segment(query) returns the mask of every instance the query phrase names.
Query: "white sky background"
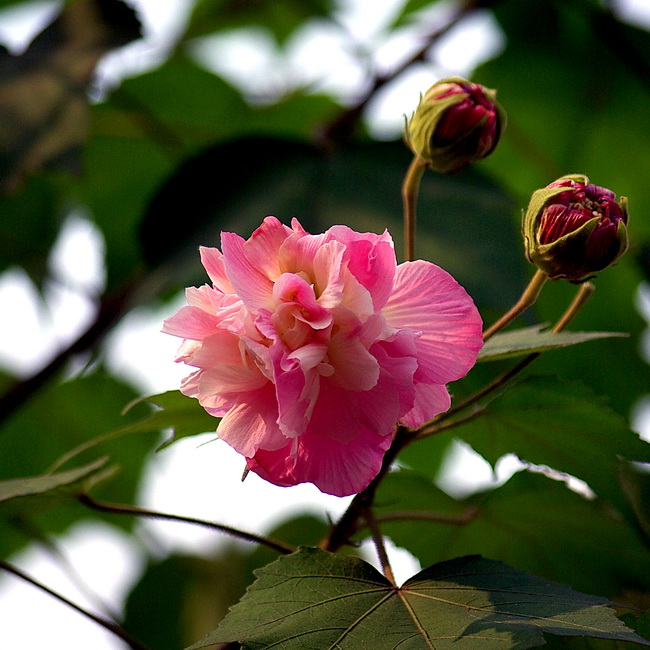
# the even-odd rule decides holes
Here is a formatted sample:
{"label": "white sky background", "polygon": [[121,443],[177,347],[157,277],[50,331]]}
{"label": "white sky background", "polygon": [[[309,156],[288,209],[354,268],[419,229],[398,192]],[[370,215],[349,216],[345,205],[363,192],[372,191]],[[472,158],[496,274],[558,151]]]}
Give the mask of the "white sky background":
{"label": "white sky background", "polygon": [[[215,520],[250,530],[264,531],[293,511],[310,511],[335,517],[350,501],[322,494],[311,484],[283,490],[264,482],[253,473],[241,484],[242,458],[221,441],[200,446],[196,439],[186,439],[154,457],[146,471],[139,503],[160,510]],[[0,366],[25,377],[41,367],[54,352],[78,335],[94,317],[94,306],[86,297],[104,284],[103,242],[96,228],[79,213],[70,218],[50,261],[55,282],[48,287],[44,305],[26,275],[16,268],[0,276]],[[252,30],[239,30],[235,35],[202,39],[193,49],[198,61],[243,88],[252,101],[267,101],[284,88],[288,79],[302,81],[351,101],[365,74],[347,50],[348,44],[335,29],[316,22],[291,39],[287,57],[281,58],[274,45]],[[14,578],[0,575],[0,647],[23,650],[47,647],[56,650],[117,650],[125,647],[116,638],[44,594]],[[366,116],[375,137],[393,138],[401,131],[404,116],[412,111],[420,93],[438,78],[452,74],[467,75],[480,60],[499,50],[502,36],[487,13],[445,38],[435,52],[435,64],[422,64],[381,93]],[[172,363],[179,340],[159,333],[162,321],[175,310],[173,305],[158,311],[141,307],[127,316],[107,344],[109,368],[149,394],[177,388],[188,368]],[[142,569],[142,556],[125,535],[109,526],[78,525],[59,541],[61,547],[94,590],[119,612],[124,597]],[[190,7],[190,0],[134,0],[145,26],[145,39],[107,57],[100,71],[105,85],[111,85],[124,75],[138,74],[162,60]],[[342,0],[341,20],[359,45],[372,52],[375,65],[387,69],[407,56],[415,42],[411,30],[387,40],[381,28],[403,0]],[[57,10],[57,2],[37,2],[0,13],[0,41],[17,54],[29,43],[44,18]],[[162,551],[185,550],[196,552],[224,541],[213,533],[188,525],[143,521],[142,526],[155,537]],[[93,606],[42,550],[32,547],[11,560],[43,582],[85,606]],[[479,485],[494,479],[488,464],[460,446],[444,481],[447,488],[472,475]],[[620,2],[622,16],[650,27],[650,3],[645,0]],[[418,569],[414,561],[393,551],[391,555],[402,580]],[[640,307],[650,321],[650,291],[638,298]],[[516,466],[506,458],[497,474],[508,477]],[[442,1],[431,17],[443,16],[451,4]],[[639,424],[650,428],[647,418],[640,411]]]}

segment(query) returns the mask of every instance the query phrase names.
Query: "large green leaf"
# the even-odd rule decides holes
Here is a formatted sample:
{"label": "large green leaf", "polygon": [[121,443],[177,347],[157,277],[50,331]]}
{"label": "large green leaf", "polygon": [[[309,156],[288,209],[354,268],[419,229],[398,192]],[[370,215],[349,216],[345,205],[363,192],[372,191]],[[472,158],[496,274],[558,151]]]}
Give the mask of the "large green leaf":
{"label": "large green leaf", "polygon": [[626,602],[622,594],[650,592],[650,554],[635,525],[622,519],[601,503],[586,499],[570,490],[561,482],[536,473],[519,472],[498,488],[460,500],[455,500],[435,486],[431,480],[415,473],[402,470],[388,475],[379,490],[376,501],[376,513],[384,533],[418,558],[424,566],[455,556],[475,553],[501,560],[517,568],[528,570],[545,578],[569,584],[573,588]]}
{"label": "large green leaf", "polygon": [[619,457],[646,462],[650,461],[650,446],[629,429],[624,420],[607,406],[605,400],[597,397],[586,387],[576,382],[563,382],[551,376],[530,376],[516,384],[486,406],[480,416],[455,428],[454,435],[468,443],[493,465],[505,454],[514,453],[522,460],[570,474],[586,481],[596,494],[622,509],[627,509],[627,504],[618,484],[620,462]]}
{"label": "large green leaf", "polygon": [[493,361],[533,353],[539,353],[570,346],[580,343],[604,338],[619,337],[626,337],[625,333],[609,332],[571,332],[567,331],[555,333],[551,331],[542,331],[544,326],[536,325],[530,327],[496,334],[487,341],[479,353],[478,361]]}
{"label": "large green leaf", "polygon": [[[234,230],[245,236],[260,224],[264,217],[271,213],[286,223],[296,216],[310,232],[319,232],[334,224],[345,224],[359,231],[381,232],[387,227],[394,238],[398,258],[402,257],[402,210],[400,186],[410,160],[410,154],[402,142],[368,143],[351,146],[327,153],[305,143],[274,137],[253,136],[218,144],[190,160],[169,179],[151,202],[140,231],[145,258],[156,265],[171,258],[174,262],[168,276],[179,282],[187,265],[187,256],[179,262],[178,255],[190,250],[193,269],[197,269],[196,248],[198,244],[218,245],[219,230]],[[516,230],[505,216],[513,208],[510,199],[497,185],[475,171],[468,170],[454,177],[426,175],[420,191],[420,221],[419,254],[450,271],[478,301],[494,309],[507,308],[517,297],[524,283],[521,263],[516,246],[519,238]],[[177,222],[179,213],[184,213],[184,228],[179,231]],[[187,196],[192,196],[192,210],[187,212]],[[215,178],[214,169],[222,170]]]}
{"label": "large green leaf", "polygon": [[577,593],[565,586],[540,579],[497,562],[473,555],[437,564],[417,574],[399,588],[393,586],[375,569],[359,558],[331,554],[315,548],[304,548],[257,571],[257,580],[215,631],[188,649],[193,650],[217,643],[238,641],[248,649],[278,647],[286,650],[310,648],[335,648],[355,650],[362,647],[391,650],[397,647],[438,649],[497,647],[528,648],[544,644],[544,633],[572,636],[582,635],[635,641],[641,645],[650,644],[624,626],[604,599]]}

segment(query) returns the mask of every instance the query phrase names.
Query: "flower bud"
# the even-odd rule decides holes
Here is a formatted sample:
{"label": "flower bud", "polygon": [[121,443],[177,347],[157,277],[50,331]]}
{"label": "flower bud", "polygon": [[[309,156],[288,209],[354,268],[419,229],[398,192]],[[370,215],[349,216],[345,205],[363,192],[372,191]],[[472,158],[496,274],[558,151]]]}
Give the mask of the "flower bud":
{"label": "flower bud", "polygon": [[610,190],[591,184],[585,175],[576,174],[562,177],[544,188],[534,192],[523,220],[523,231],[527,259],[553,279],[563,278],[573,282],[582,282],[594,273],[605,269],[611,265],[624,253],[628,246],[627,227],[628,216],[627,199],[623,196],[618,203],[615,194]]}
{"label": "flower bud", "polygon": [[506,123],[506,113],[496,101],[496,92],[458,77],[450,77],[435,84],[425,93],[405,129],[405,140],[414,153],[426,161],[430,168],[443,173],[455,173],[470,163],[485,157],[495,148]]}

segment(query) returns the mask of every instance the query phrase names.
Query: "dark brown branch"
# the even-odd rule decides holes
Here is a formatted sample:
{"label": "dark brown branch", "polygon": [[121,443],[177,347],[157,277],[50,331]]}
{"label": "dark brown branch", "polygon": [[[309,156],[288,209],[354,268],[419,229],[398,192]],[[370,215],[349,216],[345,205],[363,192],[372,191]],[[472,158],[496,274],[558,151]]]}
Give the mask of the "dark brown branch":
{"label": "dark brown branch", "polygon": [[109,513],[135,516],[179,522],[202,526],[246,541],[263,545],[282,554],[289,554],[295,552],[295,548],[283,542],[237,529],[229,526],[196,518],[161,512],[124,504],[115,504],[98,501],[86,493],[82,493],[77,496],[81,503],[94,510]]}
{"label": "dark brown branch", "polygon": [[378,474],[366,488],[355,496],[345,512],[339,520],[332,528],[328,536],[321,543],[321,547],[329,551],[334,552],[349,542],[350,538],[358,529],[360,519],[364,517],[371,507],[378,487],[399,453],[413,438],[411,431],[403,427],[399,427],[393,439],[391,446],[385,454],[381,468]]}
{"label": "dark brown branch", "polygon": [[425,37],[423,45],[414,53],[388,74],[379,74],[374,77],[367,92],[355,105],[339,114],[335,119],[321,129],[317,138],[318,142],[325,146],[348,140],[353,133],[356,125],[367,105],[384,86],[398,77],[411,66],[415,63],[424,60],[427,52],[437,40],[443,36],[471,12],[482,4],[480,0],[470,0],[459,6],[456,12],[448,22]]}

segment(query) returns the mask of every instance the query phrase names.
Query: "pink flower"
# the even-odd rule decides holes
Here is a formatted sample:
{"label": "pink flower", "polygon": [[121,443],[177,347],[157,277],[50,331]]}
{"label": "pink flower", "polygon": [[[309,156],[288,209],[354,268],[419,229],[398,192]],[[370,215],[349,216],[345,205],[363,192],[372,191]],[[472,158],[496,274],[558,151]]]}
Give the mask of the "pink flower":
{"label": "pink flower", "polygon": [[311,481],[324,492],[340,496],[351,495],[366,487],[379,470],[397,423],[416,428],[451,405],[446,383],[463,377],[474,364],[482,342],[482,321],[470,297],[449,274],[431,263],[419,261],[397,265],[390,234],[358,233],[344,226],[334,226],[321,235],[309,235],[295,219],[290,228],[269,216],[247,241],[233,233],[222,233],[222,250],[201,247],[201,260],[213,284],[186,290],[188,304],[164,322],[163,332],[184,338],[176,360],[197,368],[182,383],[181,392],[197,399],[209,414],[222,418],[217,428],[217,435],[247,458],[248,467],[267,480],[283,487]]}

